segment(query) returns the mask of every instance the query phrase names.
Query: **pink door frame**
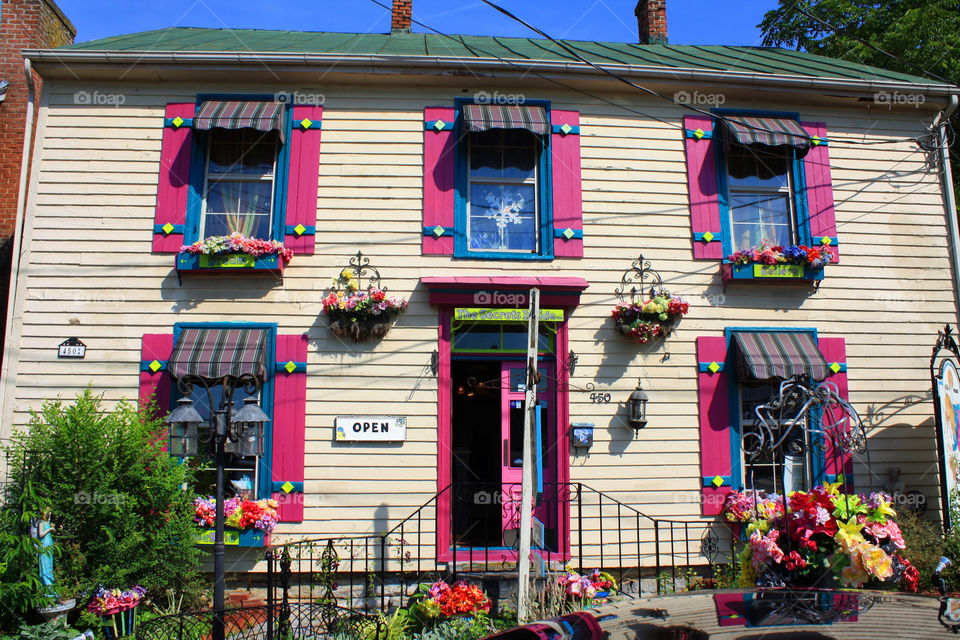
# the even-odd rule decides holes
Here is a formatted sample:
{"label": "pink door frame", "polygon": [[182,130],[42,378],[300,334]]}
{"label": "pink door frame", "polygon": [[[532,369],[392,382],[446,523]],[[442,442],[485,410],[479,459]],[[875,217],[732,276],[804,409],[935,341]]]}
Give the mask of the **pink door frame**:
{"label": "pink door frame", "polygon": [[[449,489],[452,477],[452,385],[451,362],[451,323],[453,315],[453,305],[443,305],[439,311],[438,342],[439,365],[438,376],[438,446],[437,521],[436,525],[437,561],[450,562],[454,560],[452,544],[452,495]],[[564,321],[557,326],[555,348],[557,356],[556,367],[556,407],[557,477],[557,484],[562,487],[569,482],[569,439],[567,435],[567,427],[569,423],[569,372],[566,363],[569,342],[568,331],[569,309],[565,309]],[[561,501],[559,529],[560,548],[554,557],[565,562],[570,559],[569,503]],[[475,556],[468,551],[458,551],[456,560],[465,560]],[[567,493],[559,490],[558,496]]]}

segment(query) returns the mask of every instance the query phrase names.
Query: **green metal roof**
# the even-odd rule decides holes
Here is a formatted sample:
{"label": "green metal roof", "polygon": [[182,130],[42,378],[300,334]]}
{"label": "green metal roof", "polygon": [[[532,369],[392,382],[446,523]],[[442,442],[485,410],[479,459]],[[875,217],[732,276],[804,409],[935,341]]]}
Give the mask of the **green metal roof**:
{"label": "green metal roof", "polygon": [[[418,33],[370,34],[177,27],[117,36],[63,46],[60,50],[132,52],[221,52],[446,57],[465,59],[504,59],[580,63],[576,58],[549,40],[482,36],[449,36]],[[938,85],[942,83],[915,76],[792,50],[760,47],[708,45],[645,45],[629,43],[563,40],[564,44],[594,64],[703,70],[852,80],[875,80]]]}

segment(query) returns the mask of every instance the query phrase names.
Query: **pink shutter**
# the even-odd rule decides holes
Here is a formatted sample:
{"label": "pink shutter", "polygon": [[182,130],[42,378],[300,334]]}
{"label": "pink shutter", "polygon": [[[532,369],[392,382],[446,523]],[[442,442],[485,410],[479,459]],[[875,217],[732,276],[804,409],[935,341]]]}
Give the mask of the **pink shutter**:
{"label": "pink shutter", "polygon": [[[166,415],[170,407],[172,389],[170,376],[167,370],[167,362],[172,352],[174,338],[172,334],[146,334],[142,336],[141,347],[141,357],[139,379],[139,406],[146,407],[153,401],[156,415],[162,418]],[[167,449],[167,436],[163,435],[163,450]]]}
{"label": "pink shutter", "polygon": [[452,255],[454,251],[454,163],[455,159],[454,146],[455,140],[454,135],[455,109],[448,107],[427,107],[424,112],[424,157],[422,238],[422,254],[427,255]]}
{"label": "pink shutter", "polygon": [[[274,378],[274,406],[272,428],[272,480],[273,498],[280,502],[278,514],[282,522],[298,522],[303,520],[304,510],[303,490],[305,451],[306,369],[308,344],[305,335],[277,336],[276,357],[277,366]],[[297,368],[291,374],[283,367],[291,361]],[[293,489],[288,493],[282,486],[289,482]]]}
{"label": "pink shutter", "polygon": [[[318,189],[322,112],[323,106],[296,105],[292,107],[293,128],[289,141],[289,162],[285,222],[284,245],[296,254],[311,255],[315,253],[315,233],[317,217]],[[307,128],[303,126],[305,121],[309,121]]]}
{"label": "pink shutter", "polygon": [[583,256],[582,191],[581,184],[580,126],[579,111],[551,110],[551,120],[553,131],[550,142],[551,150],[552,191],[554,241],[553,248],[555,257],[572,257],[579,258]]}
{"label": "pink shutter", "polygon": [[[817,140],[803,159],[804,174],[809,221],[809,228],[813,244],[827,244],[820,241],[824,238],[830,238],[829,246],[833,257],[833,262],[838,262],[839,256],[831,172],[828,146],[826,142],[816,144]],[[826,141],[827,137],[826,125],[822,123],[800,123],[810,136]]]}
{"label": "pink shutter", "polygon": [[[716,515],[721,513],[726,496],[732,489],[731,433],[728,388],[728,374],[723,367],[726,359],[727,345],[725,337],[697,337],[699,417],[703,515]],[[714,362],[719,368],[715,373],[710,367]],[[718,476],[721,482],[719,487],[714,481]]]}
{"label": "pink shutter", "polygon": [[[822,338],[818,339],[818,346],[829,366],[836,365],[839,370],[836,374],[831,371],[825,381],[836,385],[838,393],[844,399],[848,399],[848,379],[846,370],[845,338]],[[835,452],[828,441],[827,448],[824,453],[826,474],[831,475],[843,474],[847,488],[852,491],[853,483],[853,466],[851,454],[847,452]]]}
{"label": "pink shutter", "polygon": [[[693,253],[695,259],[720,260],[723,256],[717,172],[716,143],[712,138],[713,130],[713,120],[710,116],[690,115],[684,117],[684,141],[693,238]],[[703,137],[697,137],[697,131],[704,133]]]}
{"label": "pink shutter", "polygon": [[[177,253],[184,242],[184,237],[189,189],[191,158],[194,136],[189,120],[193,118],[195,111],[195,103],[170,103],[166,107],[162,140],[160,164],[153,235],[153,253]],[[179,126],[174,122],[178,118],[184,122]]]}

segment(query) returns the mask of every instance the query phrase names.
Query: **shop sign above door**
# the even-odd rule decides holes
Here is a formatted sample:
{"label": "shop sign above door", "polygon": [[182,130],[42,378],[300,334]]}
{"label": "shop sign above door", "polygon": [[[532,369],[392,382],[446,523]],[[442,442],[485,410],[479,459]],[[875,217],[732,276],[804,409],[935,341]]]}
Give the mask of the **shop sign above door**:
{"label": "shop sign above door", "polygon": [[405,440],[407,418],[396,416],[336,416],[335,421],[335,441],[386,442],[401,442]]}
{"label": "shop sign above door", "polygon": [[[517,321],[526,322],[529,318],[529,310],[524,308],[458,308],[454,309],[454,320],[461,321],[484,322],[496,322]],[[564,318],[564,309],[539,309],[539,322],[562,322]]]}

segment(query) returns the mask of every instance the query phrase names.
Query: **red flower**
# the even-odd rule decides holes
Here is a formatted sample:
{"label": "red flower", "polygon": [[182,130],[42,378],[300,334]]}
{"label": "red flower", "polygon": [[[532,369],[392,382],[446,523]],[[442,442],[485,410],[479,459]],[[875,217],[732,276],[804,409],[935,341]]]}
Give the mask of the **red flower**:
{"label": "red flower", "polygon": [[788,570],[793,571],[804,568],[807,564],[806,560],[801,557],[797,551],[791,551],[785,559],[785,565]]}

